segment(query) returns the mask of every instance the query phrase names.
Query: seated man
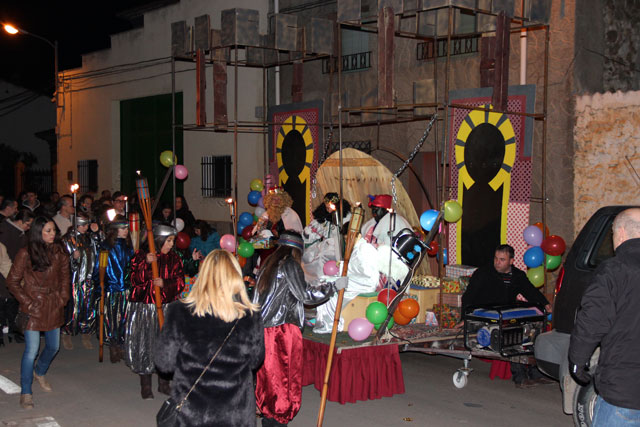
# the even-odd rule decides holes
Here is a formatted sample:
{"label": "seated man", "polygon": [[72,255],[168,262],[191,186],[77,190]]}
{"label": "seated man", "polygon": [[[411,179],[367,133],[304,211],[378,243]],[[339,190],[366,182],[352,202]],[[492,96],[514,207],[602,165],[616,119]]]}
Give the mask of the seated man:
{"label": "seated man", "polygon": [[[551,312],[551,306],[544,296],[532,285],[523,271],[513,266],[514,260],[514,249],[509,245],[504,244],[496,247],[493,266],[487,265],[476,270],[472,276],[467,289],[462,298],[462,311],[471,306],[481,305],[496,306],[514,304],[522,300],[545,307],[546,312]],[[541,383],[552,383],[553,381],[545,378],[536,367],[512,362],[511,367],[512,378],[518,388],[531,387]]]}

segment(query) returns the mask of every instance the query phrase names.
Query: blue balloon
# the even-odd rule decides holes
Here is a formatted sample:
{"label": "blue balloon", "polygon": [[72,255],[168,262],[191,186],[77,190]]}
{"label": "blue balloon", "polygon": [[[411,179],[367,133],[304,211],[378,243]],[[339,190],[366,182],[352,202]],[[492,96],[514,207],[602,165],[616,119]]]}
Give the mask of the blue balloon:
{"label": "blue balloon", "polygon": [[[443,248],[443,265],[448,265],[448,253],[447,248]],[[439,253],[436,254],[436,259],[439,260]]]}
{"label": "blue balloon", "polygon": [[249,225],[253,223],[253,216],[251,213],[247,212],[243,212],[239,217],[238,222],[239,226],[242,223],[243,227]]}
{"label": "blue balloon", "polygon": [[423,212],[421,216],[420,217],[420,224],[423,229],[428,232],[430,231],[435,223],[436,220],[439,213],[437,210],[428,210],[424,212]]}
{"label": "blue balloon", "polygon": [[540,246],[535,246],[528,249],[524,254],[523,258],[525,265],[529,268],[535,268],[541,266],[544,261],[544,253]]}
{"label": "blue balloon", "polygon": [[248,195],[248,203],[253,206],[257,205],[261,197],[262,197],[261,192],[257,191],[251,191]]}

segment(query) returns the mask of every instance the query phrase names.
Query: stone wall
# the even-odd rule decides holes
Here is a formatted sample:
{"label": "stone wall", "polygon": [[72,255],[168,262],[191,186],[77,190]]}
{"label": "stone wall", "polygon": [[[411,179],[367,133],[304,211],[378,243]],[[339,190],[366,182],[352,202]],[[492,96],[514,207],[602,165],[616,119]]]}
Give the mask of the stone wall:
{"label": "stone wall", "polygon": [[638,66],[640,62],[640,27],[638,23],[640,19],[640,1],[636,0],[605,0],[602,14],[604,22],[604,69],[603,78],[605,91],[611,91],[620,90],[624,91],[640,89],[640,79],[638,79]]}
{"label": "stone wall", "polygon": [[640,91],[598,94],[581,96],[576,99],[576,116],[574,132],[575,150],[574,167],[574,237],[595,210],[603,206],[621,204],[640,204],[640,122]]}

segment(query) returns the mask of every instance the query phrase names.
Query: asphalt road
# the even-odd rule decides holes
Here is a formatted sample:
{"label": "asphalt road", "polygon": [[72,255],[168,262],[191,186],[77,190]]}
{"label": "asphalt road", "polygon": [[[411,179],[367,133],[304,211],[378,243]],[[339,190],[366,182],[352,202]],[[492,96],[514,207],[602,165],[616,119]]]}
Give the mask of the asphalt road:
{"label": "asphalt road", "polygon": [[[415,353],[403,353],[402,359],[406,393],[389,398],[343,405],[329,401],[325,415],[325,426],[369,427],[374,426],[520,426],[573,426],[571,417],[563,414],[561,407],[561,394],[557,384],[544,385],[531,389],[516,389],[511,381],[489,379],[489,364],[479,360],[472,360],[470,366],[474,369],[465,388],[459,390],[452,385],[452,374],[462,365],[461,361],[443,356],[434,356]],[[47,376],[54,390],[51,394],[43,392],[37,384],[33,385],[35,409],[26,411],[19,406],[19,394],[7,394],[0,390],[0,426],[25,427],[122,426],[154,426],[156,413],[166,396],[157,393],[154,400],[143,401],[140,397],[138,378],[124,364],[110,364],[105,350],[105,363],[98,363],[98,351],[82,349],[81,340],[76,337],[74,350],[60,350]],[[315,426],[321,394],[312,385],[303,388],[303,406],[290,426]],[[19,364],[24,344],[8,343],[0,349],[0,375],[19,384]]]}

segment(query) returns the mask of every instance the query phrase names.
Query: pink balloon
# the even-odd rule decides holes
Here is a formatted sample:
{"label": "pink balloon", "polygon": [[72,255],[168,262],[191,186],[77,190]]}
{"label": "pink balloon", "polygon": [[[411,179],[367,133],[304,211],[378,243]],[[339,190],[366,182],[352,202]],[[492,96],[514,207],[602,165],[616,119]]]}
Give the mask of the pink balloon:
{"label": "pink balloon", "polygon": [[325,275],[329,276],[333,276],[337,275],[338,271],[338,267],[336,261],[332,260],[330,260],[325,263],[323,267],[323,271]]}
{"label": "pink balloon", "polygon": [[220,247],[230,252],[235,252],[236,246],[236,242],[234,236],[230,234],[224,234],[220,239]]}
{"label": "pink balloon", "polygon": [[348,329],[348,333],[351,338],[356,341],[361,341],[367,339],[370,335],[373,329],[374,325],[365,318],[354,318],[349,324]]}
{"label": "pink balloon", "polygon": [[175,168],[174,173],[175,171],[175,177],[182,180],[187,178],[188,174],[188,171],[186,167],[182,165],[176,165]]}

